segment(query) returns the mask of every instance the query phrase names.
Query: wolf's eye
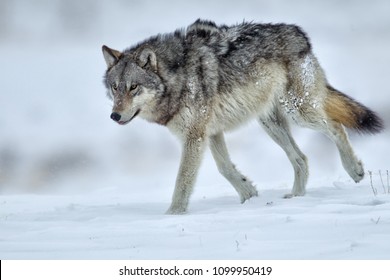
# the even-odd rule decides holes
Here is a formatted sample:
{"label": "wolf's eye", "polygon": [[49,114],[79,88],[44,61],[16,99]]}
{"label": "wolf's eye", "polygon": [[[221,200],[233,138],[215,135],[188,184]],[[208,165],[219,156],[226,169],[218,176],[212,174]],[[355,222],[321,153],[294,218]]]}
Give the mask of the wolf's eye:
{"label": "wolf's eye", "polygon": [[112,90],[116,91],[118,88],[118,87],[114,82],[111,86]]}
{"label": "wolf's eye", "polygon": [[138,85],[137,84],[133,84],[132,86],[131,84],[130,91],[133,91],[137,89],[138,87]]}

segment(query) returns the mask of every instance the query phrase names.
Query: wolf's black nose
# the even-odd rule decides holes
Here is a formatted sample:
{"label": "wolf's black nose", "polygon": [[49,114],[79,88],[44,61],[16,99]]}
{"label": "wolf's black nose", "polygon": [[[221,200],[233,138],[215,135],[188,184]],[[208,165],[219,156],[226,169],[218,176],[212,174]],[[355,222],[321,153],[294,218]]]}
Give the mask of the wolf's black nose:
{"label": "wolf's black nose", "polygon": [[111,119],[115,121],[119,121],[121,119],[121,115],[115,112],[113,112],[110,117],[111,117]]}

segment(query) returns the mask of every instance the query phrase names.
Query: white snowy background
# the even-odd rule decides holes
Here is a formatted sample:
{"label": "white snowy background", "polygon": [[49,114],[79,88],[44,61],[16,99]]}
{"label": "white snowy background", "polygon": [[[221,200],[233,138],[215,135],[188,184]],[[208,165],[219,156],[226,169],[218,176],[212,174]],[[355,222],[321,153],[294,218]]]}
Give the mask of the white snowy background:
{"label": "white snowy background", "polygon": [[208,150],[205,156],[188,212],[182,216],[163,215],[169,206],[180,158],[180,144],[165,128],[136,119],[124,128],[110,120],[111,104],[105,95],[102,77],[106,67],[101,52],[101,44],[122,50],[150,36],[187,26],[198,18],[214,20],[219,24],[234,24],[242,21],[295,23],[303,27],[309,35],[315,52],[331,84],[379,113],[388,127],[390,123],[389,99],[390,89],[390,2],[381,0],[361,1],[235,1],[220,0],[167,1],[17,0],[0,0],[0,7],[0,259],[390,259],[390,189],[386,170],[390,169],[390,135],[388,130],[379,135],[371,136],[349,133],[356,152],[373,174],[358,184],[353,182],[342,168],[335,145],[324,136],[317,132],[295,127],[293,133],[299,145],[309,159],[311,175],[306,196],[287,200],[281,198],[292,186],[293,170],[283,151],[253,122],[228,134],[227,139],[232,159],[241,171],[254,181],[260,195],[241,205],[235,191],[218,172]]}

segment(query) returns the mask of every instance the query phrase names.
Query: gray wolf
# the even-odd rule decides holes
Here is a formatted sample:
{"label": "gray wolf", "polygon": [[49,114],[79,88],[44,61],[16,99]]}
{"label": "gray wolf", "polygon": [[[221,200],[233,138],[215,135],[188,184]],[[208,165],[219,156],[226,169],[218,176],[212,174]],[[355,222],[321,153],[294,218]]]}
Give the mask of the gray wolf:
{"label": "gray wolf", "polygon": [[104,80],[108,95],[113,101],[112,119],[123,126],[138,116],[148,121],[165,126],[182,141],[182,155],[171,205],[166,213],[179,214],[186,212],[205,147],[209,145],[219,171],[230,182],[243,202],[259,194],[251,181],[239,172],[230,160],[223,133],[233,129],[252,119],[256,119],[270,136],[286,153],[295,171],[295,178],[291,193],[285,197],[304,196],[309,172],[307,158],[299,149],[290,132],[289,126],[290,122],[325,133],[336,144],[345,170],[356,183],[363,179],[364,173],[362,162],[357,158],[350,144],[345,128],[353,129],[363,133],[377,133],[383,129],[383,122],[373,111],[332,87],[328,82],[323,71],[314,55],[307,35],[299,26],[284,24],[260,24],[244,22],[233,26],[219,25],[209,21],[198,20],[187,28],[178,30],[172,33],[154,36],[122,52],[103,46],[103,53],[107,67]]}

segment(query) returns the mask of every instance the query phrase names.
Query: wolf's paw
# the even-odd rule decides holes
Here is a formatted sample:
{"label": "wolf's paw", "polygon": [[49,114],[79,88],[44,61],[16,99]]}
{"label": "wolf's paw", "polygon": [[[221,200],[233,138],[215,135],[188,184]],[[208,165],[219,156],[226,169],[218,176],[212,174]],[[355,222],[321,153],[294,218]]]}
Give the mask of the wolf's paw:
{"label": "wolf's paw", "polygon": [[356,183],[360,182],[364,177],[364,170],[363,165],[361,161],[357,161],[359,162],[356,162],[348,173]]}
{"label": "wolf's paw", "polygon": [[167,210],[165,214],[168,215],[181,215],[186,214],[187,210],[185,207],[181,206],[175,206],[171,205],[169,209]]}
{"label": "wolf's paw", "polygon": [[285,199],[290,199],[294,197],[300,196],[304,196],[305,195],[305,191],[294,191],[291,193],[286,194],[282,197]]}
{"label": "wolf's paw", "polygon": [[246,202],[245,201],[250,199],[251,197],[258,196],[258,192],[256,188],[252,185],[248,185],[244,188],[242,188],[240,194],[239,192],[241,204],[242,203]]}

